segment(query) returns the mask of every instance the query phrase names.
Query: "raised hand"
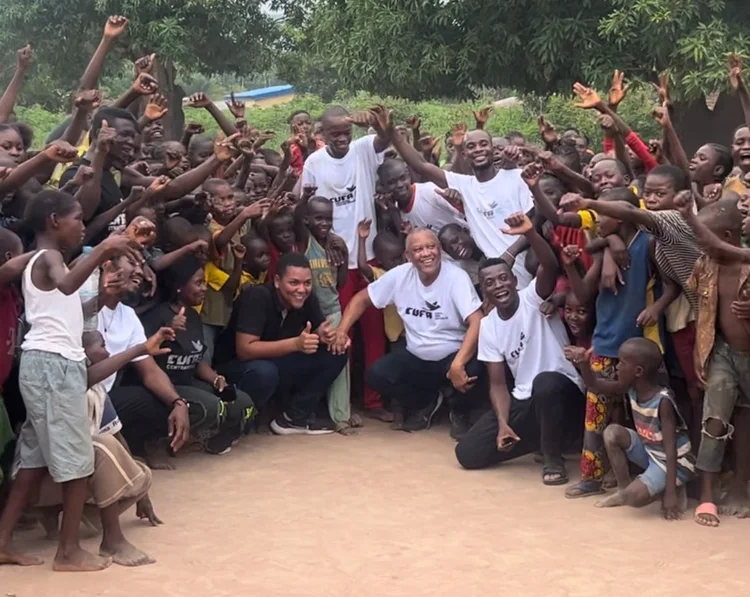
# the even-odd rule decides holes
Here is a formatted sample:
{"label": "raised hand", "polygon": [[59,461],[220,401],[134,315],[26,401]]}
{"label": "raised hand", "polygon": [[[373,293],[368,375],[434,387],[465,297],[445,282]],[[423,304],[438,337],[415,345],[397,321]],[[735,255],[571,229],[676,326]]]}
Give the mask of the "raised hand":
{"label": "raised hand", "polygon": [[145,72],[143,72],[138,74],[131,86],[132,91],[140,95],[151,95],[157,92],[159,87],[156,79],[151,75]]}
{"label": "raised hand", "polygon": [[194,108],[208,108],[212,103],[205,93],[199,92],[190,96],[186,105],[186,106]]}
{"label": "raised hand", "polygon": [[33,51],[31,45],[27,43],[24,47],[20,48],[16,53],[17,63],[17,68],[22,71],[26,70],[32,65],[33,59]]}
{"label": "raised hand", "polygon": [[417,115],[410,115],[406,120],[406,124],[410,127],[412,131],[417,130],[421,128],[421,118]]}
{"label": "raised hand", "polygon": [[531,189],[535,188],[538,184],[540,178],[544,172],[543,166],[537,162],[532,162],[523,169],[521,173],[522,178]]}
{"label": "raised hand", "polygon": [[567,245],[561,250],[560,257],[561,261],[564,266],[571,266],[579,259],[580,255],[580,248],[576,245]]}
{"label": "raised hand", "polygon": [[193,135],[203,134],[206,131],[202,124],[195,122],[189,122],[186,126],[184,131],[186,134]]}
{"label": "raised hand", "polygon": [[82,90],[77,92],[74,97],[74,105],[78,108],[84,108],[88,110],[92,110],[97,108],[100,106],[102,99],[102,95],[101,91],[94,89],[89,90]]}
{"label": "raised hand", "polygon": [[544,114],[540,114],[537,120],[537,122],[542,139],[547,146],[553,145],[557,143],[559,139],[554,124],[546,120]]}
{"label": "raised hand", "polygon": [[80,186],[84,184],[90,180],[94,177],[94,169],[90,166],[84,165],[80,165],[73,178],[71,181],[72,184],[76,186]]}
{"label": "raised hand", "polygon": [[732,53],[728,56],[729,72],[729,80],[732,88],[736,90],[740,88],[744,83],[742,75],[743,59],[740,55]]}
{"label": "raised hand", "polygon": [[241,243],[235,243],[231,245],[231,250],[234,257],[236,261],[243,262],[246,254],[246,250],[245,246]]}
{"label": "raised hand", "polygon": [[608,97],[608,103],[610,107],[617,107],[626,96],[629,86],[624,84],[624,73],[616,69],[614,72]]}
{"label": "raised hand", "polygon": [[270,199],[264,198],[253,203],[243,208],[243,216],[249,219],[256,219],[262,217],[268,210],[271,206],[272,202]]}
{"label": "raised hand", "polygon": [[58,163],[67,163],[76,159],[78,155],[77,149],[67,142],[60,140],[56,140],[46,147],[44,151],[48,158]]}
{"label": "raised hand", "polygon": [[561,199],[559,205],[559,213],[579,211],[584,208],[584,199],[581,195],[574,193],[565,193]]}
{"label": "raised hand", "polygon": [[[142,216],[136,216],[130,223],[125,230],[125,234],[134,241],[140,245],[147,245],[156,240],[156,228],[153,222]],[[138,187],[141,191],[142,191],[142,187]]]}
{"label": "raised hand", "polygon": [[501,232],[505,234],[518,236],[526,234],[533,230],[533,224],[527,214],[520,212],[516,212],[507,217],[505,221],[507,228],[501,228]]}
{"label": "raised hand", "polygon": [[165,96],[158,94],[154,94],[149,97],[143,116],[151,122],[162,118],[168,113],[168,102]]}
{"label": "raised hand", "polygon": [[521,161],[522,151],[520,147],[513,145],[508,145],[502,149],[502,159],[504,164],[508,164],[512,165],[511,167],[515,168],[517,164]]}
{"label": "raised hand", "polygon": [[473,111],[474,116],[477,129],[483,130],[490,117],[494,110],[494,106],[486,106],[477,111]]}
{"label": "raised hand", "polygon": [[120,255],[124,255],[129,259],[135,263],[141,263],[143,259],[141,252],[142,246],[130,236],[122,233],[113,233],[101,242],[100,246],[106,256],[110,258]]}
{"label": "raised hand", "polygon": [[155,62],[156,53],[152,53],[137,59],[134,63],[136,74],[145,73],[151,73]]}
{"label": "raised hand", "polygon": [[186,330],[186,316],[185,314],[186,310],[186,306],[181,306],[178,312],[174,316],[171,321],[170,326],[173,330],[183,331]]}
{"label": "raised hand", "polygon": [[601,104],[601,99],[597,92],[593,89],[585,86],[579,82],[576,82],[573,87],[573,91],[578,97],[580,101],[574,104],[576,108],[588,109],[592,109]]}
{"label": "raised hand", "polygon": [[690,216],[693,214],[694,206],[694,201],[692,191],[684,190],[677,194],[674,199],[674,204],[677,210],[684,216]]}
{"label": "raised hand", "polygon": [[106,22],[103,35],[106,39],[113,40],[118,38],[125,30],[128,24],[128,20],[126,17],[119,15],[109,16]]}
{"label": "raised hand", "polygon": [[303,203],[307,203],[312,197],[314,197],[318,187],[314,185],[304,185],[302,189],[301,199],[299,200]]}
{"label": "raised hand", "polygon": [[669,75],[667,71],[664,71],[658,74],[658,84],[654,85],[659,97],[659,105],[668,107],[671,103],[669,92]]}
{"label": "raised hand", "polygon": [[166,342],[173,342],[175,339],[175,333],[173,329],[168,327],[163,327],[145,341],[145,346],[147,354],[153,357],[170,353],[172,349],[160,346]]}
{"label": "raised hand", "polygon": [[569,345],[564,347],[564,354],[566,359],[571,362],[578,365],[589,361],[592,353],[591,349],[588,349],[578,346]]}
{"label": "raised hand", "polygon": [[168,176],[162,175],[155,178],[151,183],[148,188],[149,194],[153,196],[157,195],[160,193],[170,184],[171,180]]}
{"label": "raised hand", "polygon": [[269,130],[261,132],[255,140],[253,144],[253,150],[257,150],[261,147],[268,141],[272,139],[276,136],[276,132]]}
{"label": "raised hand", "polygon": [[464,140],[468,131],[468,127],[466,123],[457,123],[452,126],[451,132],[451,138],[454,148],[457,148],[463,145]]}
{"label": "raised hand", "polygon": [[421,150],[424,155],[431,155],[440,140],[440,137],[434,137],[427,135],[422,137],[419,141]]}
{"label": "raised hand", "polygon": [[116,129],[110,126],[106,120],[103,120],[96,139],[96,150],[105,153],[109,153],[113,142],[117,135]]}
{"label": "raised hand", "polygon": [[347,117],[347,121],[352,124],[363,128],[367,128],[374,125],[376,119],[374,114],[369,110],[362,111],[358,111],[354,113]]}
{"label": "raised hand", "polygon": [[357,231],[359,238],[363,238],[365,239],[369,237],[371,226],[372,221],[369,219],[364,219],[358,223]]}
{"label": "raised hand", "polygon": [[461,194],[458,190],[449,188],[445,189],[436,188],[435,192],[442,197],[451,205],[458,210],[463,210],[463,198]]}
{"label": "raised hand", "polygon": [[312,333],[311,327],[311,323],[308,321],[305,328],[297,338],[297,350],[306,354],[314,354],[318,349],[321,340],[317,334]]}
{"label": "raised hand", "polygon": [[227,104],[227,108],[233,116],[237,119],[244,119],[245,116],[246,106],[245,102],[235,100],[234,91],[231,91],[230,96],[230,100]]}
{"label": "raised hand", "polygon": [[214,144],[214,155],[221,161],[226,161],[231,159],[236,156],[237,150],[234,144],[240,137],[240,133],[236,133],[226,138],[222,135],[218,135]]}
{"label": "raised hand", "polygon": [[208,254],[208,250],[209,246],[207,241],[202,239],[198,239],[190,243],[189,247],[191,253],[197,256],[205,256]]}
{"label": "raised hand", "polygon": [[371,126],[375,128],[379,135],[385,137],[390,137],[393,132],[393,127],[392,112],[385,106],[381,104],[377,104],[370,109],[370,113],[372,116]]}
{"label": "raised hand", "polygon": [[669,113],[669,109],[666,107],[657,107],[653,109],[652,114],[653,117],[659,125],[663,127],[667,127],[671,123],[671,119]]}

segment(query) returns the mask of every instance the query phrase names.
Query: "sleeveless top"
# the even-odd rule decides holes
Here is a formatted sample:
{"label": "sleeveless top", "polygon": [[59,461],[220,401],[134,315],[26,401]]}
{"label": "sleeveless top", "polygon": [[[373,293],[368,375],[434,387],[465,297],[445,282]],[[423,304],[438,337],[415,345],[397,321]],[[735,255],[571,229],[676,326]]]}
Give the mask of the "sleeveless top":
{"label": "sleeveless top", "polygon": [[676,419],[677,468],[678,478],[683,481],[693,478],[695,471],[695,460],[691,450],[691,444],[687,431],[687,426],[674,401],[671,391],[665,387],[647,402],[639,402],[635,391],[631,388],[628,393],[632,410],[634,425],[648,455],[662,470],[666,472],[667,461],[663,443],[662,425],[659,416],[659,408],[662,400],[669,400],[674,408]]}
{"label": "sleeveless top", "polygon": [[646,233],[639,231],[629,244],[630,268],[621,271],[625,285],[618,285],[617,295],[607,290],[600,291],[596,300],[596,317],[597,321],[592,340],[593,351],[597,356],[613,358],[617,358],[619,349],[623,342],[634,337],[642,337],[645,331],[636,322],[638,316],[647,305],[647,293],[650,279],[649,262],[649,237]]}
{"label": "sleeveless top", "polygon": [[341,311],[337,286],[337,270],[331,266],[326,254],[325,249],[310,235],[307,250],[304,252],[310,264],[312,274],[313,288],[315,295],[319,302],[324,315],[328,316]]}
{"label": "sleeveless top", "polygon": [[33,285],[31,273],[35,263],[46,250],[40,250],[32,257],[23,273],[22,290],[25,307],[25,318],[30,328],[26,334],[21,347],[23,351],[36,350],[58,354],[63,357],[72,361],[81,361],[85,359],[85,353],[82,344],[82,338],[84,322],[82,303],[77,291],[67,296],[58,289],[44,291]]}

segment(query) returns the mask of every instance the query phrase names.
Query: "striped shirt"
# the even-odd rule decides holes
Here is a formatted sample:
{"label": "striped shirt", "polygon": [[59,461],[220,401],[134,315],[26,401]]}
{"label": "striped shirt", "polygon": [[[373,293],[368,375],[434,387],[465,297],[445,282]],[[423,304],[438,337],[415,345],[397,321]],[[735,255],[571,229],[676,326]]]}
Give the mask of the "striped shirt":
{"label": "striped shirt", "polygon": [[676,430],[677,458],[677,477],[684,482],[693,477],[695,472],[695,459],[691,451],[691,445],[685,422],[676,406],[671,391],[666,388],[662,389],[646,402],[639,402],[635,390],[631,388],[629,394],[635,428],[651,460],[661,469],[666,472],[667,468],[667,459],[664,447],[662,427],[659,415],[659,408],[662,400],[669,400],[673,406],[677,420]]}
{"label": "striped shirt", "polygon": [[699,247],[695,236],[692,230],[677,210],[665,210],[663,211],[648,211],[651,221],[648,225],[642,226],[642,229],[650,233],[656,241],[655,252],[655,259],[659,270],[682,288],[693,310],[697,312],[698,304],[697,296],[689,286],[688,281],[691,276],[694,266],[703,253]]}

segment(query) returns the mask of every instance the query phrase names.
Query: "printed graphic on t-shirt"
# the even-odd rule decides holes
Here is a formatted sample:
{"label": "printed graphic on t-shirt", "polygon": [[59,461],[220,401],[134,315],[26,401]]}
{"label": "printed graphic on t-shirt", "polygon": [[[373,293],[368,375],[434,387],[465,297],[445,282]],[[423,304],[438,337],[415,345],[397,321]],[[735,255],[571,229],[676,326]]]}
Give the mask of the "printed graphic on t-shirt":
{"label": "printed graphic on t-shirt", "polygon": [[523,351],[526,343],[526,336],[525,332],[521,332],[517,348],[511,351],[509,355],[509,361],[514,361],[518,359]]}
{"label": "printed graphic on t-shirt", "polygon": [[343,195],[335,197],[330,198],[330,199],[334,206],[334,208],[343,206],[351,204],[355,202],[356,186],[357,185],[354,185],[346,187],[347,193]]}
{"label": "printed graphic on t-shirt", "polygon": [[495,209],[498,205],[497,201],[492,201],[485,210],[481,205],[477,205],[477,211],[485,217],[490,220],[494,219],[495,215]]}
{"label": "printed graphic on t-shirt", "polygon": [[410,315],[414,317],[421,318],[439,320],[445,320],[449,317],[444,313],[440,311],[441,307],[437,301],[431,302],[424,300],[424,306],[420,307],[406,307],[405,311],[406,315]]}
{"label": "printed graphic on t-shirt", "polygon": [[195,369],[197,365],[203,358],[204,346],[200,340],[193,340],[191,343],[194,353],[180,355],[178,354],[170,354],[168,355],[165,367],[167,371],[191,371]]}

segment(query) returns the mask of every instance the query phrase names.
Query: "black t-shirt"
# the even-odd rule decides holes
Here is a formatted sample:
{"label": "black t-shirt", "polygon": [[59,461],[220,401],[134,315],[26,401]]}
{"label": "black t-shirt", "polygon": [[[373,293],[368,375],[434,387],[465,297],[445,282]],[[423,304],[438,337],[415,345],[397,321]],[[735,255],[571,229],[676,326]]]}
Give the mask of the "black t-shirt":
{"label": "black t-shirt", "polygon": [[[153,357],[160,368],[165,371],[174,385],[191,385],[195,376],[195,370],[201,361],[206,350],[200,316],[194,309],[188,308],[185,313],[186,321],[186,330],[175,330],[176,337],[174,342],[166,343],[162,346],[172,349],[170,353]],[[157,332],[161,327],[168,327],[176,313],[168,303],[161,303],[141,316],[142,321],[146,335],[150,336]]]}
{"label": "black t-shirt", "polygon": [[[105,168],[102,173],[100,202],[92,218],[85,223],[87,224],[97,216],[115,206],[123,200],[123,194],[113,174],[110,170]],[[102,233],[90,241],[93,246],[103,241],[113,230],[126,224],[124,211],[114,219]],[[74,177],[80,165],[90,166],[91,162],[85,158],[81,158],[77,163],[67,169],[62,175],[58,187],[62,187]]]}
{"label": "black t-shirt", "polygon": [[237,332],[257,336],[263,341],[276,341],[299,336],[309,320],[314,331],[326,320],[313,292],[300,309],[285,310],[282,305],[276,289],[271,284],[259,286],[247,286],[235,301],[229,323],[217,342],[216,363],[223,363],[236,358],[235,341]]}

